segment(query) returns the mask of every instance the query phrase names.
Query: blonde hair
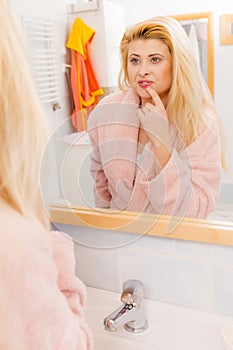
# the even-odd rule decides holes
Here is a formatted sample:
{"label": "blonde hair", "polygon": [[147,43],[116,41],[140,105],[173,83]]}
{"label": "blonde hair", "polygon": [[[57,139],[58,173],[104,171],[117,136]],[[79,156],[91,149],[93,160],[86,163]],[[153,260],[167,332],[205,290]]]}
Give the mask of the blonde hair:
{"label": "blonde hair", "polygon": [[170,121],[176,129],[182,142],[180,146],[181,149],[191,144],[198,135],[201,125],[208,122],[203,115],[203,108],[211,110],[213,115],[217,115],[211,94],[203,77],[198,63],[196,57],[193,52],[190,41],[183,28],[178,21],[170,17],[162,16],[158,16],[142,22],[128,28],[125,32],[121,41],[120,50],[122,64],[118,80],[119,89],[123,90],[131,86],[128,77],[127,67],[128,63],[128,50],[131,42],[138,39],[158,39],[162,41],[166,44],[171,54],[172,62],[172,82],[168,97],[167,114]]}
{"label": "blonde hair", "polygon": [[0,153],[0,199],[23,215],[37,220],[47,227],[48,221],[43,210],[39,187],[40,165],[42,154],[47,141],[47,130],[42,108],[34,83],[31,72],[26,49],[24,45],[24,38],[21,29],[13,15],[9,6],[5,0],[0,0],[0,29],[1,33],[0,54],[0,138],[1,142]]}

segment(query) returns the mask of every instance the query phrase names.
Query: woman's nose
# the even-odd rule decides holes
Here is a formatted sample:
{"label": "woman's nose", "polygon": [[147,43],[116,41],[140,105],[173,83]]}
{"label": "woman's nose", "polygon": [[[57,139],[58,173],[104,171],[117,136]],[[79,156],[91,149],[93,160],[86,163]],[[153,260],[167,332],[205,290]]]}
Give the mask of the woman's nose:
{"label": "woman's nose", "polygon": [[143,61],[140,66],[139,69],[139,74],[142,75],[146,75],[150,73],[149,65],[147,61]]}

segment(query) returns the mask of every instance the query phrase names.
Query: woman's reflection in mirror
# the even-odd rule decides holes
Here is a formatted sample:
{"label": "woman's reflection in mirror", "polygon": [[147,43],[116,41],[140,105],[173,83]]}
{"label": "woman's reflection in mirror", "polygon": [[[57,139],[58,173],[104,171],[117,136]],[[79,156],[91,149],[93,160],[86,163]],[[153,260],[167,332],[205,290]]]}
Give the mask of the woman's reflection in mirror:
{"label": "woman's reflection in mirror", "polygon": [[91,170],[94,180],[95,203],[97,208],[105,208],[170,215],[181,217],[205,218],[215,209],[219,196],[223,158],[220,122],[209,90],[202,75],[199,65],[189,39],[179,22],[169,17],[157,17],[134,25],[126,30],[121,40],[120,49],[122,64],[119,76],[119,91],[104,97],[90,115],[88,123],[88,129],[93,148],[91,155]]}

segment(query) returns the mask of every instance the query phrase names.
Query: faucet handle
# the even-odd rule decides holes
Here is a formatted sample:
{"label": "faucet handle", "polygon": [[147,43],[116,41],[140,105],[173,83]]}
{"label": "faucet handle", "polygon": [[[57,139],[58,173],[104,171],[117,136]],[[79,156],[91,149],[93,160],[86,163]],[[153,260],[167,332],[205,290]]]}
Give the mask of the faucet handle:
{"label": "faucet handle", "polygon": [[123,325],[126,330],[130,332],[137,333],[144,331],[148,326],[148,322],[145,315],[143,308],[143,302],[144,286],[142,282],[137,280],[128,280],[123,284],[123,288],[121,296],[121,301],[124,303],[120,307],[113,312],[104,319],[104,324],[105,330],[110,331],[116,331],[119,325]]}
{"label": "faucet handle", "polygon": [[127,289],[123,291],[121,295],[121,301],[125,304],[132,304],[133,302],[133,293],[132,289]]}
{"label": "faucet handle", "polygon": [[141,281],[137,280],[128,280],[124,282],[123,285],[122,289],[123,289],[121,296],[121,301],[126,304],[140,304],[143,298],[144,292],[144,285]]}

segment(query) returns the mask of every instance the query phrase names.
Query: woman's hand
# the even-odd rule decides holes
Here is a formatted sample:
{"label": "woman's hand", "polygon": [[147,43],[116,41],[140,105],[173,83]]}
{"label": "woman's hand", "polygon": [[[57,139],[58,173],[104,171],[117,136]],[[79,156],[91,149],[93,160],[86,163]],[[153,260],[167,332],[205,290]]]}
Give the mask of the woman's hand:
{"label": "woman's hand", "polygon": [[149,86],[149,87],[146,88],[146,90],[150,95],[152,99],[152,103],[147,102],[145,105],[145,107],[149,109],[152,108],[153,110],[153,111],[162,116],[166,119],[167,119],[167,116],[165,108],[159,96],[156,91]]}
{"label": "woman's hand", "polygon": [[162,102],[157,93],[150,87],[148,87],[147,90],[150,95],[151,95],[153,103],[146,103],[144,107],[138,109],[137,113],[142,127],[150,139],[155,149],[155,154],[160,163],[162,167],[166,164],[170,157],[172,148],[169,132],[169,123],[167,117],[166,111]]}
{"label": "woman's hand", "polygon": [[144,129],[153,144],[157,148],[161,147],[161,146],[165,147],[169,150],[171,150],[171,144],[169,132],[169,123],[167,117],[166,111],[161,100],[156,92],[150,87],[148,87],[147,90],[150,95],[151,95],[153,103],[146,103],[144,107],[138,109],[137,112],[141,125],[142,129]]}

